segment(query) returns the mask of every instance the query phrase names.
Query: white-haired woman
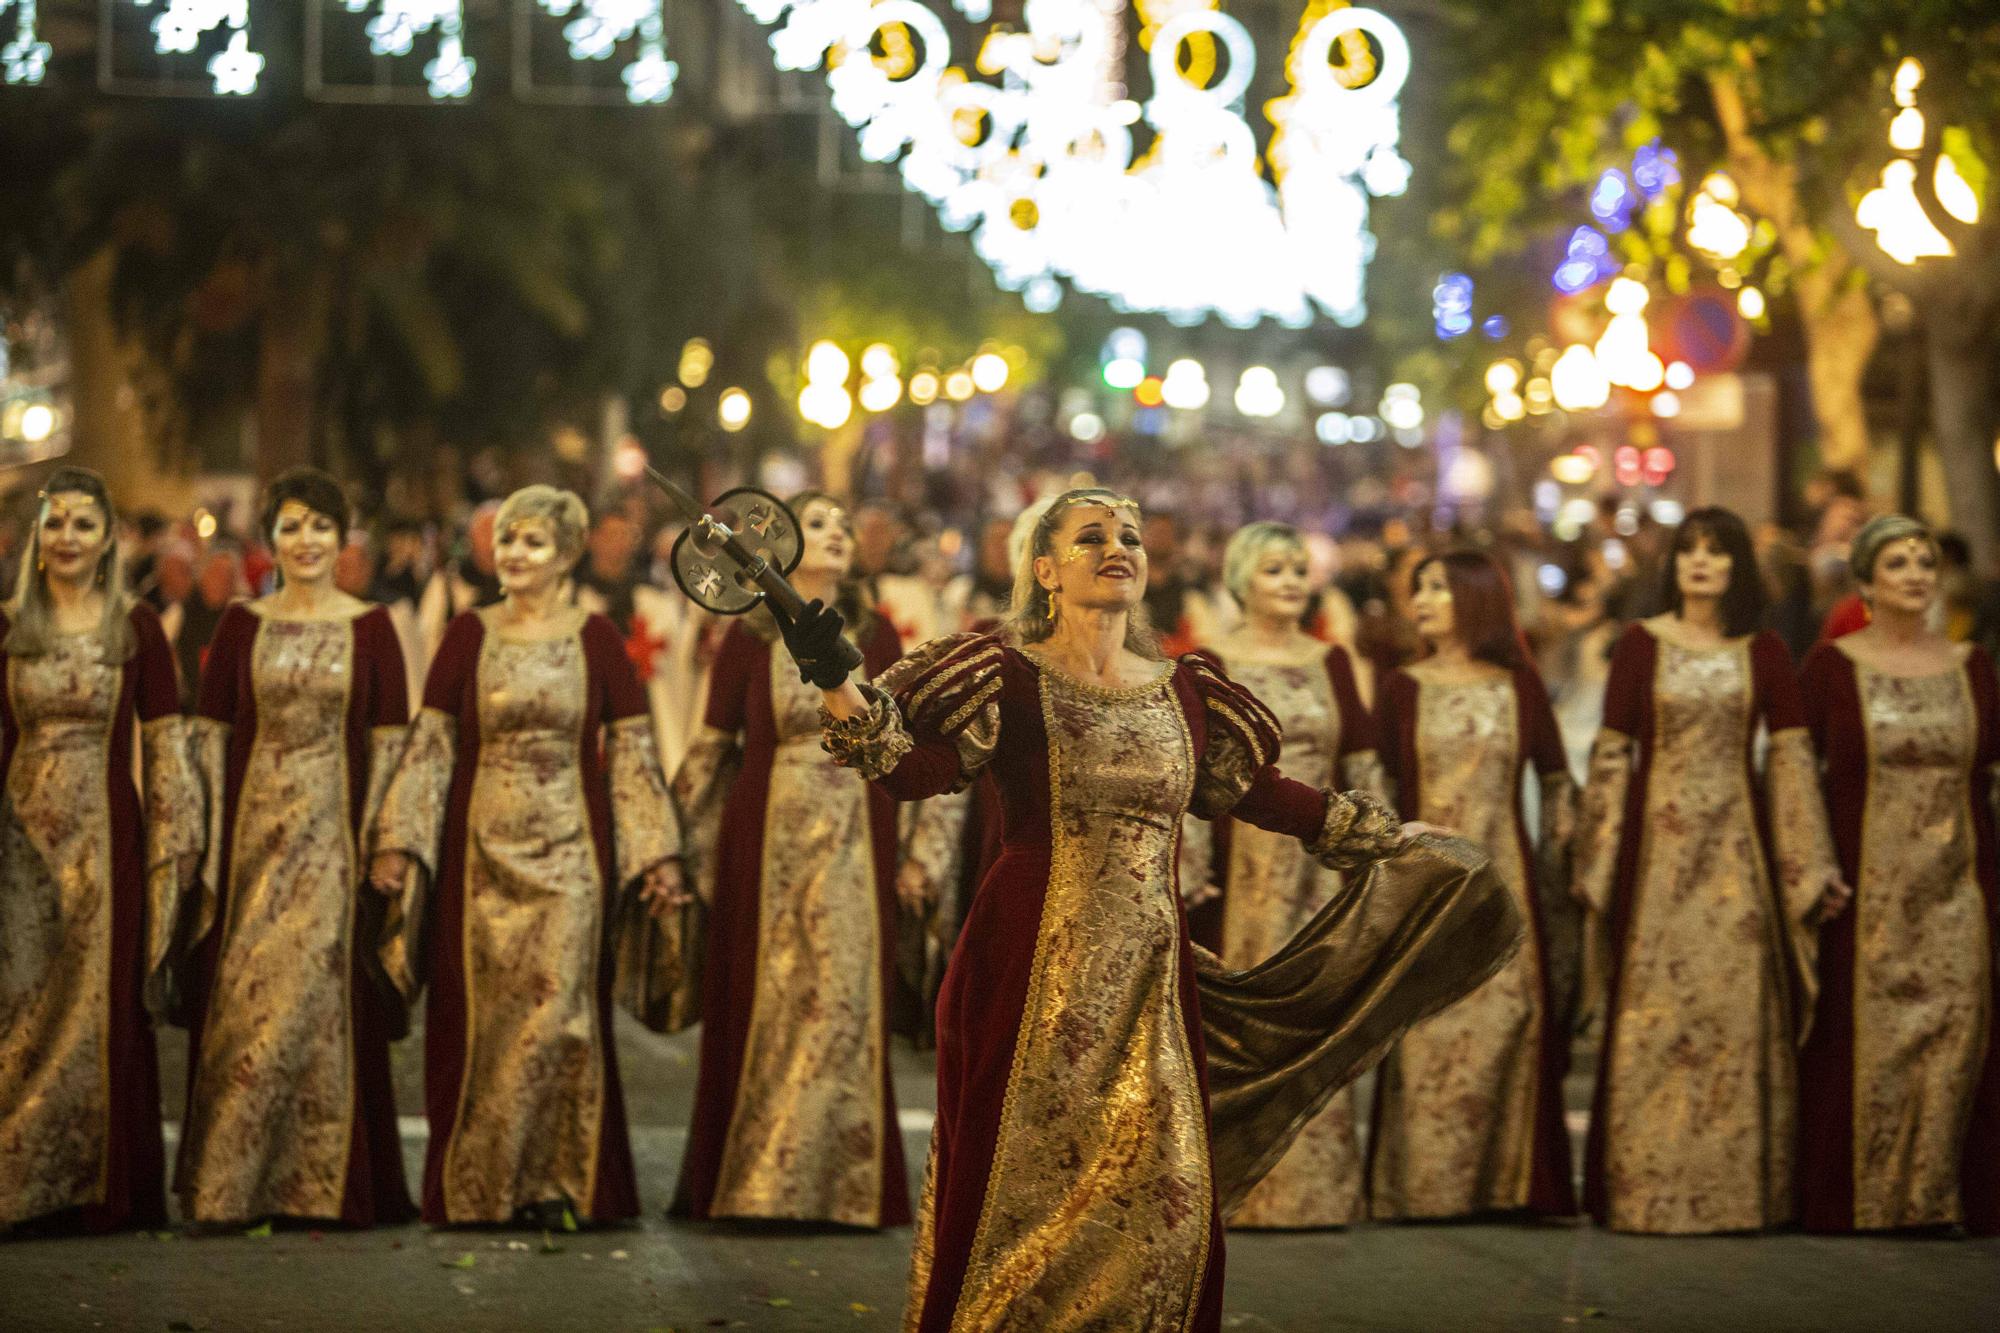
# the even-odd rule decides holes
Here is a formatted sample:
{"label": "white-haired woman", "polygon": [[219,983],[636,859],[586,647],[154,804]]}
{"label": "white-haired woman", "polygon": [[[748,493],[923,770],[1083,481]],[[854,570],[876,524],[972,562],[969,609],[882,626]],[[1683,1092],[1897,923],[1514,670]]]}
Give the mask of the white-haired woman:
{"label": "white-haired woman", "polygon": [[[0,806],[0,1232],[24,1222],[91,1231],[164,1224],[164,1165],[156,1052],[146,1008],[163,1009],[182,903],[197,874],[201,833],[198,795],[186,758],[173,655],[153,610],[124,593],[113,505],[100,475],[66,466],[48,478],[30,535],[14,599],[0,618],[0,759],[5,761],[5,801]],[[135,745],[143,762],[143,784],[133,783]]]}
{"label": "white-haired woman", "polygon": [[[1224,552],[1224,587],[1242,610],[1242,622],[1210,647],[1237,683],[1252,692],[1274,715],[1283,729],[1282,763],[1288,775],[1307,783],[1388,796],[1370,714],[1361,700],[1349,654],[1308,634],[1300,627],[1311,597],[1310,554],[1298,530],[1277,522],[1253,522],[1235,533]],[[1297,840],[1225,816],[1210,825],[1191,823],[1185,834],[1202,856],[1194,870],[1220,890],[1211,909],[1215,952],[1228,967],[1248,968],[1279,951],[1340,889],[1341,875],[1310,856]],[[1241,1228],[1308,1228],[1350,1225],[1363,1217],[1363,1176],[1350,1097],[1334,1098],[1228,1220]]]}
{"label": "white-haired woman", "polygon": [[1853,889],[1852,905],[1820,930],[1820,998],[1813,1029],[1801,1056],[1800,1217],[1808,1230],[1835,1232],[1962,1226],[1979,1235],[2000,1232],[2000,1040],[1996,1040],[1995,922],[2000,919],[2000,843],[1996,843],[1993,798],[2000,758],[2000,692],[1992,660],[1976,646],[1951,643],[1927,624],[1939,589],[1939,549],[1932,532],[1911,518],[1893,515],[1871,520],[1854,539],[1849,564],[1871,612],[1867,627],[1815,648],[1802,669],[1805,713],[1822,765],[1822,782],[1843,878]]}
{"label": "white-haired woman", "polygon": [[588,514],[576,495],[538,484],[511,494],[497,513],[495,550],[502,600],[453,619],[428,676],[423,705],[374,827],[371,879],[383,892],[405,895],[405,915],[416,916],[415,885],[428,880],[424,953],[402,981],[413,989],[427,963],[426,1104],[431,1127],[422,1197],[423,1218],[435,1224],[600,1221],[634,1217],[639,1207],[611,1029],[612,960],[609,926],[634,888],[656,904],[679,897],[679,837],[657,756],[644,692],[613,624],[570,605],[565,584],[583,548]]}
{"label": "white-haired woman", "polygon": [[[1408,1022],[1455,998],[1494,968],[1519,938],[1519,916],[1475,850],[1452,839],[1414,840],[1371,796],[1330,792],[1285,779],[1272,762],[1281,741],[1276,719],[1209,656],[1161,657],[1139,611],[1148,573],[1136,503],[1089,488],[1060,495],[1036,524],[1018,573],[1012,618],[1002,633],[941,639],[909,657],[866,693],[827,658],[841,618],[813,604],[784,634],[801,672],[824,692],[826,742],[838,757],[906,800],[959,788],[990,767],[1004,799],[1004,846],[973,902],[938,1004],[939,1107],[913,1270],[908,1328],[1220,1328],[1222,1216],[1284,1149],[1291,1134]],[[1177,830],[1190,807],[1207,818],[1226,813],[1303,840],[1312,854],[1345,869],[1393,858],[1258,969],[1232,974],[1190,947],[1176,885]]]}

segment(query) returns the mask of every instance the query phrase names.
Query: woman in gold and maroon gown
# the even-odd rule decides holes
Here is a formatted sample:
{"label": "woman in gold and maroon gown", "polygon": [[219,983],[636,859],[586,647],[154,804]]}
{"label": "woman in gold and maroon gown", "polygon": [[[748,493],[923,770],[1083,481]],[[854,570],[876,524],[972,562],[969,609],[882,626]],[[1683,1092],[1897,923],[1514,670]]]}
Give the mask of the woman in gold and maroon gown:
{"label": "woman in gold and maroon gown", "polygon": [[[47,482],[23,558],[16,597],[0,620],[0,747],[7,783],[0,815],[0,1232],[20,1224],[92,1231],[165,1224],[164,1163],[156,1050],[147,1011],[166,1008],[168,971],[200,854],[199,798],[187,765],[174,660],[155,613],[125,597],[112,507],[101,476],[65,466]],[[143,783],[133,783],[135,746],[143,763]]]}
{"label": "woman in gold and maroon gown", "polygon": [[[1105,491],[1066,492],[1034,529],[1007,633],[940,640],[906,659],[865,695],[826,654],[841,620],[813,604],[784,634],[799,669],[826,692],[826,742],[839,758],[902,799],[931,796],[993,771],[1004,803],[1005,846],[974,900],[939,1000],[938,1107],[905,1323],[910,1329],[1220,1328],[1222,1217],[1284,1150],[1292,1134],[1409,1022],[1461,993],[1496,968],[1519,939],[1518,915],[1474,849],[1453,838],[1406,836],[1378,803],[1287,781],[1271,762],[1281,738],[1272,716],[1205,655],[1162,661],[1131,617],[1147,575],[1136,506]],[[1177,829],[1189,808],[1285,832],[1337,867],[1376,866],[1272,960],[1241,974],[1190,948],[1175,881]]]}
{"label": "woman in gold and maroon gown", "polygon": [[[908,1186],[888,1062],[889,991],[896,920],[897,819],[891,799],[830,759],[820,744],[819,697],[773,650],[777,634],[767,614],[729,627],[715,664],[704,726],[675,778],[675,793],[687,815],[696,884],[710,908],[703,962],[703,1027],[695,1105],[672,1213],[679,1217],[779,1219],[877,1227],[909,1222]],[[806,594],[833,600],[848,574],[854,548],[846,511],[829,496],[811,492],[793,499],[805,546],[792,578]],[[870,614],[856,624],[867,672],[879,673],[901,656],[897,633],[885,619]]]}
{"label": "woman in gold and maroon gown", "polygon": [[[1299,627],[1310,596],[1308,552],[1294,528],[1260,521],[1237,532],[1224,552],[1224,586],[1243,609],[1243,624],[1211,647],[1236,684],[1250,691],[1278,719],[1284,738],[1280,760],[1288,776],[1312,785],[1387,795],[1371,715],[1361,702],[1348,652],[1314,638]],[[1227,816],[1209,825],[1190,821],[1183,834],[1220,891],[1215,905],[1217,953],[1226,966],[1246,969],[1275,954],[1341,890],[1341,876],[1312,858],[1297,840]],[[1334,1097],[1227,1221],[1233,1228],[1290,1228],[1350,1226],[1365,1215],[1362,1168],[1351,1095]],[[1206,827],[1210,847],[1199,847]]]}
{"label": "woman in gold and maroon gown", "polygon": [[[1614,651],[1578,841],[1575,888],[1609,945],[1610,996],[1586,1161],[1586,1203],[1599,1223],[1623,1231],[1681,1234],[1762,1229],[1793,1219],[1797,1116],[1796,1044],[1811,1016],[1814,941],[1820,915],[1843,898],[1788,650],[1775,634],[1762,630],[1764,587],[1749,534],[1735,514],[1712,508],[1692,511],[1675,534],[1665,575],[1667,613],[1627,628]],[[1760,724],[1770,737],[1761,783],[1754,762]]]}
{"label": "woman in gold and maroon gown", "polygon": [[[1455,550],[1426,558],[1415,567],[1411,606],[1416,628],[1431,651],[1424,659],[1386,674],[1379,689],[1377,717],[1384,758],[1403,816],[1451,829],[1485,849],[1529,925],[1527,944],[1509,965],[1472,995],[1409,1031],[1383,1062],[1378,1074],[1368,1157],[1371,1213],[1377,1219],[1434,1219],[1519,1210],[1556,1217],[1576,1211],[1571,1157],[1561,1104],[1568,1040],[1551,995],[1545,893],[1567,891],[1553,881],[1571,834],[1575,792],[1547,692],[1523,653],[1506,578],[1487,555]],[[1523,776],[1531,766],[1540,777],[1542,841],[1539,869],[1523,808]]]}
{"label": "woman in gold and maroon gown", "polygon": [[428,674],[424,703],[374,825],[372,880],[383,891],[403,895],[408,917],[426,880],[433,891],[423,910],[430,992],[426,1012],[426,1107],[431,1129],[423,1183],[422,1216],[435,1224],[602,1221],[633,1217],[639,1207],[611,1024],[614,925],[634,907],[634,885],[650,897],[677,890],[679,836],[657,757],[646,697],[612,622],[569,606],[564,584],[583,548],[588,516],[574,494],[533,485],[509,496],[497,519],[496,555],[504,596],[499,604],[455,617]]}
{"label": "woman in gold and maroon gown", "polygon": [[263,513],[283,582],[271,596],[227,610],[205,655],[194,734],[197,771],[206,786],[209,836],[194,955],[186,983],[190,1079],[175,1185],[184,1219],[206,1224],[236,1223],[268,1216],[329,1220],[357,1226],[406,1221],[415,1214],[405,1183],[387,1047],[408,1021],[375,956],[384,900],[368,891],[360,842],[405,742],[408,702],[401,645],[387,610],[345,595],[332,581],[349,523],[348,501],[332,476],[301,468],[274,481]]}
{"label": "woman in gold and maroon gown", "polygon": [[1803,690],[1841,866],[1854,891],[1853,906],[1822,929],[1819,1014],[1802,1057],[1801,1221],[1811,1231],[1844,1232],[1962,1225],[1974,1234],[2000,1233],[2000,1038],[1996,1038],[1995,928],[2000,915],[2000,847],[1995,838],[1994,790],[2000,765],[2000,693],[1991,659],[1976,647],[1954,644],[1925,626],[1939,586],[1938,548],[1931,534],[1914,520],[1892,516],[1872,521],[1855,539],[1850,563],[1873,612],[1868,627],[1815,648],[1805,664]]}

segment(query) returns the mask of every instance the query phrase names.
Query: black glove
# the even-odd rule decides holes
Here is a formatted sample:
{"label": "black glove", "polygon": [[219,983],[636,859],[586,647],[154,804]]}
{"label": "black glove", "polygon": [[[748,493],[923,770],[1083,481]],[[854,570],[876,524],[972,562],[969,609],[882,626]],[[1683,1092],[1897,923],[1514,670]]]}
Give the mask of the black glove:
{"label": "black glove", "polygon": [[859,657],[843,637],[844,621],[839,612],[815,599],[804,605],[795,619],[789,616],[774,602],[767,603],[778,625],[785,644],[799,669],[802,681],[824,690],[836,689],[845,681]]}

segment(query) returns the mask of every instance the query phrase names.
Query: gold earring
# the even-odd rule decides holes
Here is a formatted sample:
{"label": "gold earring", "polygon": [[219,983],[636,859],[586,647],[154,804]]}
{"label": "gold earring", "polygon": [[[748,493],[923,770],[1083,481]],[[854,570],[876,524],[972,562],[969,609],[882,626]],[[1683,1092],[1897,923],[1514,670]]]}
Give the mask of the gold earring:
{"label": "gold earring", "polygon": [[1059,590],[1051,588],[1048,592],[1048,620],[1052,625],[1057,617],[1057,607]]}

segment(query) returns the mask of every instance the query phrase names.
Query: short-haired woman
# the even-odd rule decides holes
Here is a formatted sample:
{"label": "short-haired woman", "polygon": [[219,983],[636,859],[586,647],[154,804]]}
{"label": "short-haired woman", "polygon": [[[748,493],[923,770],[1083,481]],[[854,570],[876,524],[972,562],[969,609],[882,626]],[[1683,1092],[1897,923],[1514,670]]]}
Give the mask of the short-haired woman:
{"label": "short-haired woman", "polygon": [[502,600],[454,618],[428,675],[424,702],[373,829],[372,881],[414,915],[418,881],[428,879],[426,1103],[430,1126],[421,1211],[434,1224],[603,1221],[633,1217],[639,1206],[611,1028],[612,925],[641,896],[656,906],[679,898],[679,844],[642,687],[612,622],[570,605],[567,580],[583,550],[588,514],[576,495],[537,484],[511,494],[497,513],[495,549]]}
{"label": "short-haired woman", "polygon": [[1977,646],[1953,643],[1927,626],[1939,589],[1939,546],[1927,527],[1904,516],[1870,521],[1853,542],[1850,564],[1872,615],[1867,627],[1814,648],[1802,672],[1806,719],[1822,762],[1822,781],[1843,875],[1853,887],[1853,907],[1821,930],[1821,998],[1813,1031],[1801,1058],[1802,1107],[1801,1220],[1809,1230],[1835,1232],[1963,1226],[1976,1234],[2000,1233],[2000,1039],[1996,1038],[1995,922],[2000,919],[2000,847],[1995,838],[1994,790],[2000,765],[2000,693],[1992,660]]}
{"label": "short-haired woman", "polygon": [[[90,1231],[165,1224],[164,1164],[156,1051],[146,1008],[162,1009],[184,901],[199,869],[199,797],[187,765],[174,662],[156,613],[124,591],[115,513],[102,477],[85,469],[64,466],[44,484],[13,599],[0,619],[0,759],[5,771],[5,801],[0,803],[0,1233],[23,1222]],[[143,788],[133,782],[135,745],[143,761]]]}
{"label": "short-haired woman", "polygon": [[[1608,944],[1610,993],[1586,1163],[1586,1203],[1599,1223],[1621,1231],[1679,1234],[1763,1229],[1793,1219],[1797,1115],[1796,1044],[1811,1016],[1814,939],[1821,916],[1839,909],[1846,892],[1835,866],[1788,649],[1763,623],[1765,589],[1747,528],[1728,510],[1707,507],[1690,512],[1674,534],[1663,573],[1662,614],[1627,628],[1614,650],[1580,829],[1574,890]],[[1770,739],[1761,777],[1755,757],[1760,728]]]}
{"label": "short-haired woman", "polygon": [[196,768],[206,787],[209,830],[201,903],[185,985],[191,1075],[176,1180],[184,1218],[205,1225],[237,1224],[271,1216],[366,1225],[406,1221],[415,1214],[405,1184],[387,1048],[408,1020],[374,956],[383,922],[382,899],[367,893],[361,839],[402,749],[409,717],[402,651],[388,612],[339,590],[333,577],[351,520],[348,499],[333,476],[303,467],[276,478],[266,496],[262,531],[275,553],[280,581],[271,595],[228,608],[206,653],[194,729]]}
{"label": "short-haired woman", "polygon": [[1378,724],[1384,760],[1404,817],[1448,828],[1484,848],[1529,925],[1527,941],[1508,965],[1465,999],[1408,1031],[1379,1067],[1368,1166],[1371,1213],[1378,1219],[1417,1220],[1523,1210],[1551,1217],[1575,1212],[1571,1159],[1560,1099],[1568,1043],[1550,987],[1543,893],[1564,891],[1538,872],[1523,806],[1523,773],[1531,766],[1541,778],[1543,863],[1559,863],[1574,814],[1574,793],[1559,732],[1543,682],[1525,656],[1507,578],[1488,555],[1462,550],[1427,556],[1413,568],[1411,612],[1427,656],[1385,675],[1378,693]]}

